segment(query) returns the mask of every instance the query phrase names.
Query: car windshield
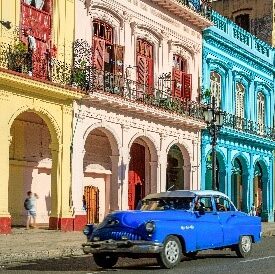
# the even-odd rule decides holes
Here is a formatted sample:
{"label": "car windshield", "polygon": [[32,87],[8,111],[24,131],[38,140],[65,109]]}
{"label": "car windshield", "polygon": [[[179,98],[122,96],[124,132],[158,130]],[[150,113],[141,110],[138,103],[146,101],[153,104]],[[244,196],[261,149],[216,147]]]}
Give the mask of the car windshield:
{"label": "car windshield", "polygon": [[178,197],[180,198],[174,197],[167,197],[163,198],[158,198],[146,199],[142,201],[142,204],[140,210],[152,211],[167,210],[171,210],[173,209],[178,210],[190,210],[193,203],[193,198],[187,197]]}

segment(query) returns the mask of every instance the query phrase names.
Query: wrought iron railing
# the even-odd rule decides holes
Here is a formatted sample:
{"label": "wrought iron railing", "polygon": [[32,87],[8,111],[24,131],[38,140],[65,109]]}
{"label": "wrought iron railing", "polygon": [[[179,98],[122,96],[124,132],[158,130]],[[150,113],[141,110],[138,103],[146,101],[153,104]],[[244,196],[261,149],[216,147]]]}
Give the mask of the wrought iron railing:
{"label": "wrought iron railing", "polygon": [[211,8],[210,2],[207,1],[203,2],[199,0],[177,0],[177,2],[186,6],[203,16],[210,20],[211,18],[212,6]]}
{"label": "wrought iron railing", "polygon": [[248,133],[273,140],[275,140],[275,129],[258,123],[244,118],[238,117],[237,116],[232,114],[226,113],[224,117],[224,119],[223,126],[231,128],[240,131]]}
{"label": "wrought iron railing", "polygon": [[98,92],[102,92],[112,94],[126,99],[135,102],[141,103],[182,115],[186,115],[203,121],[203,106],[196,102],[172,96],[171,85],[159,84],[160,80],[156,83],[156,87],[137,82],[124,75],[119,75],[104,71],[98,70],[85,61],[79,62],[75,61],[73,67],[46,54],[38,58],[35,54],[31,54],[23,50],[3,44],[0,47],[0,68],[4,68],[21,74],[32,76],[33,79],[38,79],[61,85],[83,90],[87,93]]}

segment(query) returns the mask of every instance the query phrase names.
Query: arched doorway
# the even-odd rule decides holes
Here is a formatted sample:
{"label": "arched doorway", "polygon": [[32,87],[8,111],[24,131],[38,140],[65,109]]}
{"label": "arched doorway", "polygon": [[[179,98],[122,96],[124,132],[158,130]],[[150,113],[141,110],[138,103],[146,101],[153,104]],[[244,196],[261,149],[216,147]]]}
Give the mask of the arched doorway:
{"label": "arched doorway", "polygon": [[267,197],[267,187],[268,175],[266,166],[264,162],[262,161],[257,161],[254,168],[253,190],[253,202],[257,210],[257,215],[263,218],[265,218],[264,213],[267,209],[267,202],[268,204]]}
{"label": "arched doorway", "polygon": [[55,171],[52,171],[53,162],[52,153],[50,148],[52,145],[52,138],[48,127],[44,120],[37,114],[33,112],[23,112],[14,121],[11,127],[10,132],[12,139],[9,154],[9,167],[10,171],[8,192],[9,196],[8,202],[13,226],[18,226],[25,225],[26,221],[26,212],[23,205],[28,191],[36,192],[39,197],[36,202],[36,210],[37,216],[36,220],[38,224],[48,225],[50,216],[52,212],[52,191],[56,186],[51,185],[52,177],[56,177]]}
{"label": "arched doorway", "polygon": [[234,158],[232,166],[232,170],[231,181],[232,182],[231,189],[231,194],[232,200],[237,208],[242,211],[247,212],[248,212],[248,181],[247,165],[245,163],[245,159],[241,156]]}
{"label": "arched doorway", "polygon": [[[216,178],[217,178],[216,182],[217,186],[217,190],[222,192],[225,193],[226,189],[225,184],[226,186],[225,180],[226,182],[225,173],[226,175],[225,167],[225,163],[224,158],[220,152],[218,151],[217,150],[216,157]],[[210,190],[212,189],[212,153],[210,152],[207,157],[206,160],[206,166],[205,185],[205,189]]]}
{"label": "arched doorway", "polygon": [[138,204],[140,200],[144,198],[147,194],[156,192],[156,184],[157,186],[156,177],[156,168],[158,168],[154,164],[157,160],[156,152],[151,141],[147,138],[143,137],[138,137],[132,144],[130,150],[130,158],[128,176],[128,206],[130,210],[136,209]]}
{"label": "arched doorway", "polygon": [[180,149],[177,145],[173,145],[169,150],[167,157],[167,161],[166,180],[166,190],[183,190],[184,188],[184,159],[182,153]]}
{"label": "arched doorway", "polygon": [[114,138],[110,132],[102,128],[98,128],[91,131],[88,135],[85,142],[85,152],[83,162],[84,183],[83,196],[83,206],[86,210],[87,213],[88,223],[97,223],[103,220],[106,214],[110,211],[112,199],[117,200],[117,186],[112,186],[112,156],[117,154],[117,145]]}
{"label": "arched doorway", "polygon": [[190,189],[191,182],[190,181],[191,176],[190,178],[191,167],[189,154],[187,150],[183,145],[179,144],[173,144],[168,151],[167,156],[166,182],[166,190],[170,189],[171,190],[177,190]]}

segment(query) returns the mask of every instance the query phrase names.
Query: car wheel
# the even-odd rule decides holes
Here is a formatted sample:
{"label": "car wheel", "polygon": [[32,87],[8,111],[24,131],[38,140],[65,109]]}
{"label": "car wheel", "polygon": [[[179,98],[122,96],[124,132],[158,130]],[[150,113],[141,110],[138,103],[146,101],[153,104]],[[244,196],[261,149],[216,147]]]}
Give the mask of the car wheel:
{"label": "car wheel", "polygon": [[240,241],[238,245],[236,245],[235,250],[238,257],[242,258],[246,257],[251,253],[252,249],[252,240],[251,236],[241,236]]}
{"label": "car wheel", "polygon": [[182,255],[182,247],[179,239],[175,236],[169,236],[165,241],[163,247],[163,248],[158,257],[158,263],[163,267],[169,269],[174,267],[180,262]]}
{"label": "car wheel", "polygon": [[189,258],[195,258],[197,256],[198,252],[199,251],[193,251],[195,252],[184,253],[184,257],[185,256]]}
{"label": "car wheel", "polygon": [[111,268],[116,264],[118,260],[118,256],[114,255],[116,254],[98,253],[100,254],[95,254],[93,255],[95,263],[100,267],[105,268]]}

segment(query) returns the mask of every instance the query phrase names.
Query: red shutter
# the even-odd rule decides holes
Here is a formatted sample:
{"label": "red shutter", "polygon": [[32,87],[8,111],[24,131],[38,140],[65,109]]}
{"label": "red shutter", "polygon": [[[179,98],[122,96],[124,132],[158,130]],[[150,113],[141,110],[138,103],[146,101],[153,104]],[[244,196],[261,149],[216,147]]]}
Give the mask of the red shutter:
{"label": "red shutter", "polygon": [[33,68],[32,75],[43,79],[47,79],[48,75],[48,61],[46,57],[47,50],[50,50],[51,46],[51,30],[52,24],[51,20],[52,6],[52,0],[45,1],[45,9],[47,12],[43,10],[36,9],[36,8],[21,1],[21,18],[20,37],[23,42],[27,45],[27,37],[24,32],[29,29],[33,30],[32,31],[32,35],[36,41],[36,50],[33,56]]}
{"label": "red shutter", "polygon": [[183,74],[183,78],[184,94],[184,98],[188,100],[191,100],[192,92],[192,75],[190,74]]}
{"label": "red shutter", "polygon": [[183,97],[183,75],[182,71],[181,71],[177,69],[173,68],[173,83],[172,96],[178,97],[181,98]]}
{"label": "red shutter", "polygon": [[103,71],[104,69],[105,50],[105,40],[95,37],[94,36],[93,43],[92,62],[94,67],[99,70]]}
{"label": "red shutter", "polygon": [[140,84],[148,85],[147,67],[146,57],[139,55],[137,57],[137,82]]}
{"label": "red shutter", "polygon": [[116,75],[122,76],[123,74],[124,56],[124,47],[119,45],[116,45],[116,44],[112,46],[113,56],[112,65],[113,63],[113,73]]}

